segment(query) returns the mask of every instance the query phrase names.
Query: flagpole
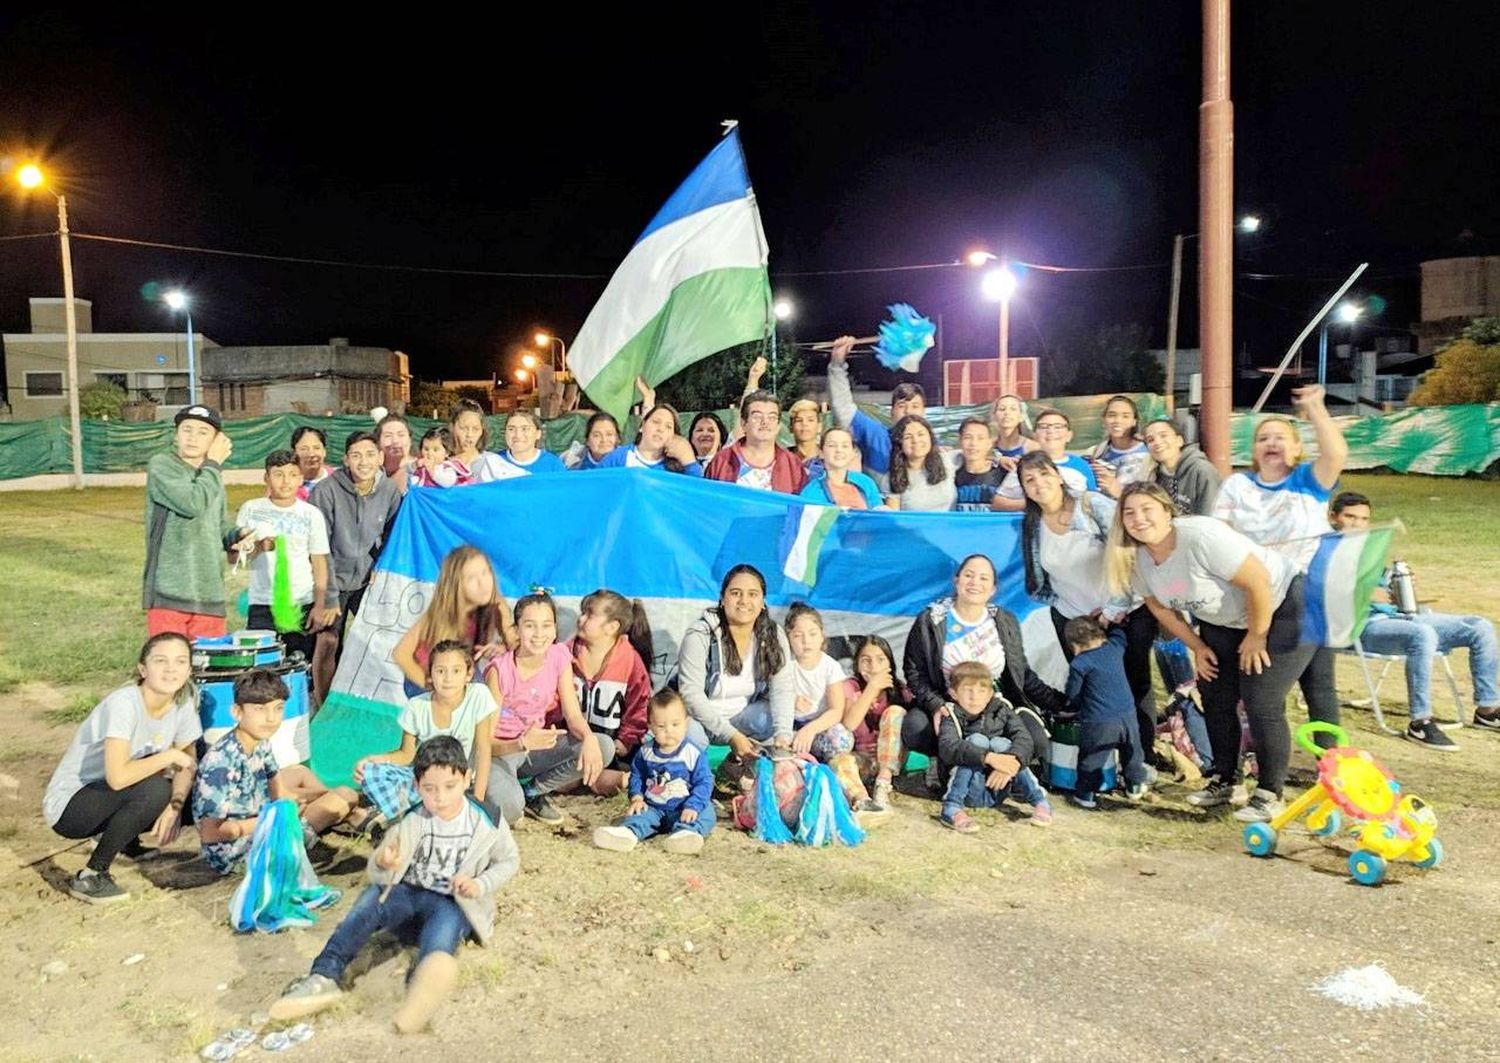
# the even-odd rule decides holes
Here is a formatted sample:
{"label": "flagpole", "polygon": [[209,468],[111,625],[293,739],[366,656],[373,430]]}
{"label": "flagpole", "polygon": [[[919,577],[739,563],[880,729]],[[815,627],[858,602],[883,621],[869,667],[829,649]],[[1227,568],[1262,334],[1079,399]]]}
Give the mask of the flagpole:
{"label": "flagpole", "polygon": [[[751,187],[747,188],[747,195],[756,206],[754,213],[755,223],[755,233],[763,264],[767,270],[767,283],[764,302],[765,318],[765,331],[763,335],[763,346],[769,340],[772,388],[778,390],[778,351],[776,331],[776,322],[769,285],[769,247],[761,223],[752,183]],[[720,122],[723,129],[721,136],[726,137],[736,132],[740,122],[736,119],[727,119]],[[736,143],[747,177],[749,172],[742,141],[737,138]]]}

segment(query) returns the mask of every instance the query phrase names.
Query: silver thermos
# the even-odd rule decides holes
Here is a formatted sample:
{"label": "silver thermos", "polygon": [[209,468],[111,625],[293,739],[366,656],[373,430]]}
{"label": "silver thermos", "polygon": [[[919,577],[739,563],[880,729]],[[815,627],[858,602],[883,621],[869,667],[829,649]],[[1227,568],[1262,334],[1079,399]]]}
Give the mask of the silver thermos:
{"label": "silver thermos", "polygon": [[1410,615],[1418,613],[1418,605],[1413,573],[1409,565],[1403,560],[1398,559],[1392,564],[1390,583],[1390,587],[1395,606],[1401,613]]}

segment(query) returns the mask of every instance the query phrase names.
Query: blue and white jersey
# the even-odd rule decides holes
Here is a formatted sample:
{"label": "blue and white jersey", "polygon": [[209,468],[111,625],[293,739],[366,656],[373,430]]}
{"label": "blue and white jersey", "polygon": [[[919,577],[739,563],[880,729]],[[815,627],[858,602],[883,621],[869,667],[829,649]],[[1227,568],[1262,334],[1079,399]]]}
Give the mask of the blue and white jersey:
{"label": "blue and white jersey", "polygon": [[1223,483],[1213,511],[1214,516],[1227,522],[1257,544],[1275,549],[1295,562],[1299,571],[1304,571],[1317,549],[1317,538],[1330,530],[1326,511],[1333,491],[1318,482],[1311,463],[1301,463],[1286,477],[1276,483],[1267,483],[1255,472],[1242,472],[1231,475]]}

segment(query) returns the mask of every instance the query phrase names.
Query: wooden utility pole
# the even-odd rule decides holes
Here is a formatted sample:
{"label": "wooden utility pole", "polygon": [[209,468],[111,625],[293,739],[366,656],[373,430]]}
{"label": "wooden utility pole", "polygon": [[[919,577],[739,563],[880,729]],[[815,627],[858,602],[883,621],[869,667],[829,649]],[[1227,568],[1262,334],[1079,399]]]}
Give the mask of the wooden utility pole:
{"label": "wooden utility pole", "polygon": [[1199,116],[1200,138],[1199,305],[1202,370],[1202,404],[1200,414],[1200,442],[1206,455],[1223,474],[1229,472],[1233,371],[1232,325],[1233,233],[1233,106],[1230,96],[1230,0],[1203,0],[1203,85]]}

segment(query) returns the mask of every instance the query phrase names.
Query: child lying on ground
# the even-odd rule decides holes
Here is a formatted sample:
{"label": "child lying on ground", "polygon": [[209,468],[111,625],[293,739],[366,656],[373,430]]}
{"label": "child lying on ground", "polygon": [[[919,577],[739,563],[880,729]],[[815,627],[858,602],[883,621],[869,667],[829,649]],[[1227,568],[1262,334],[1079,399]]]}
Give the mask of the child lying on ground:
{"label": "child lying on ground", "polygon": [[412,764],[422,803],[396,823],[368,860],[369,884],[313,963],[309,974],[293,983],[268,1011],[273,1019],[288,1021],[332,1006],[342,995],[338,980],[375,931],[384,929],[417,946],[418,955],[408,977],[406,998],[393,1017],[398,1033],[421,1031],[457,981],[456,951],[467,937],[487,946],[493,933],[496,893],[517,871],[520,856],[505,822],[492,819],[466,792],[471,777],[461,743],[451,736],[438,736],[419,746]]}

